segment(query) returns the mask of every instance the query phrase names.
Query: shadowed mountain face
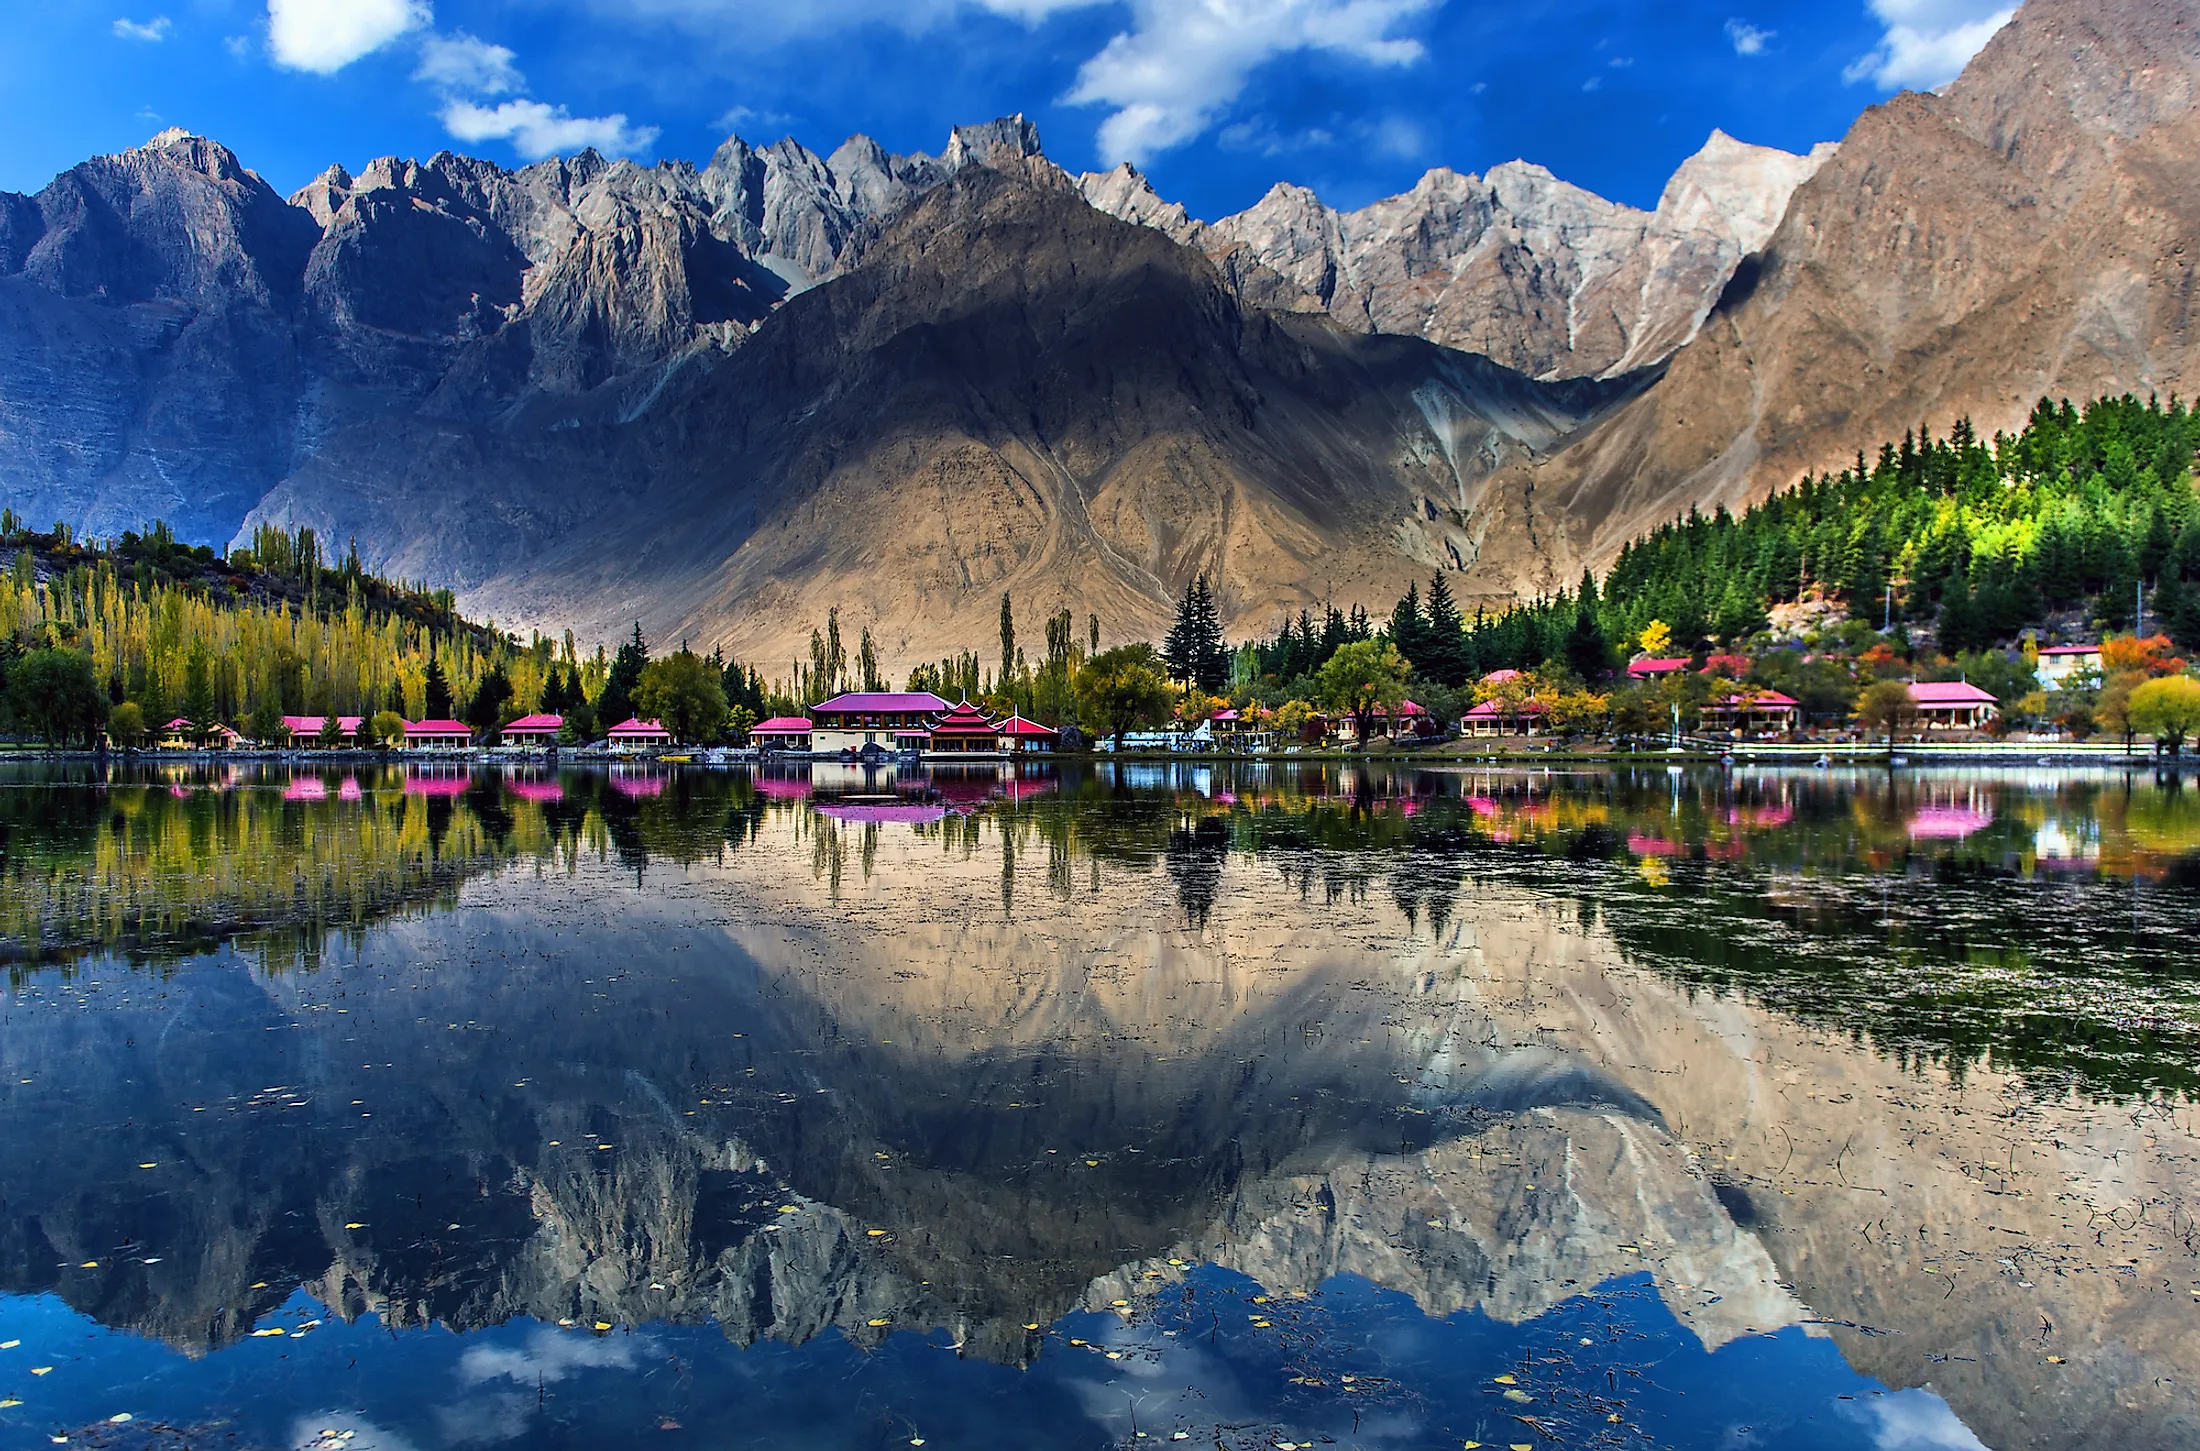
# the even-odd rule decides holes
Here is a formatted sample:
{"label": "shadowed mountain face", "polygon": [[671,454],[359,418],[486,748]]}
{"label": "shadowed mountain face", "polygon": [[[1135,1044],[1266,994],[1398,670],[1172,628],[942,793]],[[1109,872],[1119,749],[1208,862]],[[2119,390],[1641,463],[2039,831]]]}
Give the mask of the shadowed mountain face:
{"label": "shadowed mountain face", "polygon": [[[587,633],[617,633],[636,614],[654,638],[725,644],[744,658],[783,659],[835,603],[849,618],[878,620],[890,655],[996,634],[1000,591],[1097,612],[1110,639],[1151,634],[1166,622],[1180,579],[1210,572],[1232,617],[1264,621],[1323,597],[1382,598],[1415,574],[1457,564],[1471,548],[1456,511],[1463,492],[1495,463],[1547,449],[1626,392],[1629,384],[1545,383],[1412,339],[1352,335],[1322,318],[1248,309],[1202,255],[1094,211],[1046,172],[978,168],[942,185],[866,246],[852,272],[792,300],[737,351],[677,378],[629,423],[596,397],[540,414],[525,433],[420,420],[339,435],[262,506],[265,516],[364,539],[400,538],[429,516],[449,526],[389,562],[408,576],[430,570],[453,537],[480,570],[471,599],[500,618],[565,618]],[[540,480],[583,472],[590,488],[554,503]],[[448,481],[459,459],[470,490],[455,496]]]}

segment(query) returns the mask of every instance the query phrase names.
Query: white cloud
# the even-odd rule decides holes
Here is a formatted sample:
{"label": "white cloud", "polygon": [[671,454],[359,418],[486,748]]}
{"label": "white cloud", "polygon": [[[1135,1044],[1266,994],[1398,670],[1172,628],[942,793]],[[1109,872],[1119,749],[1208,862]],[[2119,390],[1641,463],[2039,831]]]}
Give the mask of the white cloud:
{"label": "white cloud", "polygon": [[731,135],[750,129],[759,132],[782,131],[792,126],[795,118],[787,114],[770,110],[760,110],[736,103],[711,122],[713,130]]}
{"label": "white cloud", "polygon": [[1738,18],[1729,18],[1725,24],[1725,31],[1737,55],[1751,57],[1763,54],[1769,42],[1776,37],[1777,31],[1762,28]]}
{"label": "white cloud", "polygon": [[512,50],[459,31],[450,36],[430,35],[421,43],[419,64],[413,76],[449,92],[493,96],[524,90],[525,82],[515,64],[516,56]]}
{"label": "white cloud", "polygon": [[[1112,107],[1098,134],[1102,161],[1144,163],[1156,154],[1189,141],[1209,128],[1239,95],[1255,69],[1276,56],[1303,51],[1326,51],[1385,66],[1410,65],[1425,54],[1418,41],[1393,35],[1396,25],[1431,8],[1437,0],[1131,0],[1133,27],[1114,36],[1102,50],[1084,63],[1066,102]],[[991,0],[991,8],[1016,13],[1063,7],[1067,0]]]}
{"label": "white cloud", "polygon": [[647,148],[660,133],[655,126],[631,126],[624,112],[598,117],[574,117],[565,108],[529,99],[514,99],[490,108],[457,99],[444,106],[440,117],[451,135],[461,141],[509,140],[519,154],[530,160],[590,146],[608,155],[627,155]]}
{"label": "white cloud", "polygon": [[1987,1451],[1977,1436],[1964,1425],[1940,1396],[1924,1389],[1912,1388],[1890,1393],[1867,1402],[1841,1402],[1835,1407],[1843,1418],[1862,1423],[1868,1432],[1873,1451]]}
{"label": "white cloud", "polygon": [[426,0],[268,0],[268,50],[280,66],[324,74],[332,73],[410,32],[433,23],[432,9]]}
{"label": "white cloud", "polygon": [[456,1371],[461,1382],[472,1386],[505,1379],[527,1386],[561,1381],[578,1369],[630,1368],[653,1343],[645,1336],[601,1337],[586,1333],[557,1331],[544,1328],[531,1331],[522,1347],[487,1345],[472,1347],[461,1356]]}
{"label": "white cloud", "polygon": [[2015,12],[2000,0],[1867,0],[1872,13],[1886,28],[1880,43],[1845,69],[1844,78],[1852,83],[1869,78],[1882,89],[1934,89],[1949,83]]}
{"label": "white cloud", "polygon": [[242,61],[249,58],[255,48],[251,37],[240,34],[234,34],[224,38],[223,45],[232,58]]}
{"label": "white cloud", "polygon": [[165,39],[173,26],[167,16],[157,16],[149,21],[141,23],[125,18],[118,18],[113,21],[112,32],[119,38],[156,43]]}

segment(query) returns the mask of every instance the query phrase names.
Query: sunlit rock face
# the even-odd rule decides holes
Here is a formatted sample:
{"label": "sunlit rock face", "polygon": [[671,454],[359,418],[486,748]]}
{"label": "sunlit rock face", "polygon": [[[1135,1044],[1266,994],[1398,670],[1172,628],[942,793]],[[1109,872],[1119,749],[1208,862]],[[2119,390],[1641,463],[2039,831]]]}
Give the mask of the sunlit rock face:
{"label": "sunlit rock face", "polygon": [[1508,162],[1479,177],[1438,167],[1410,191],[1346,213],[1330,208],[1305,187],[1281,182],[1249,210],[1204,225],[1161,197],[1127,164],[1079,179],[1092,205],[1204,250],[1238,274],[1282,278],[1302,300],[1361,330],[1409,334],[1488,357],[1535,377],[1612,376],[1659,363],[1694,336],[1743,257],[1764,245],[1794,192],[1834,151],[1829,143],[1802,157],[1717,133],[1675,173],[1654,212],[1612,203],[1526,162]]}
{"label": "sunlit rock face", "polygon": [[[1201,1260],[1236,1268],[1282,1295],[1348,1272],[1410,1295],[1427,1312],[1526,1320],[1614,1278],[1641,1273],[1706,1346],[1798,1323],[1832,1334],[1853,1363],[1895,1386],[1931,1384],[1991,1446],[2168,1445],[2192,1423],[2191,1262],[2165,1224],[2188,1224],[2192,1127],[2170,1111],[2037,1095],[1988,1065],[1956,1077],[1629,961],[1577,870],[1533,882],[1468,881],[1456,859],[1312,849],[1252,853],[1190,823],[1089,819],[1066,833],[1001,813],[912,829],[848,826],[800,809],[771,814],[748,844],[680,866],[528,860],[467,881],[454,909],[389,921],[317,973],[268,976],[228,956],[185,965],[158,984],[115,965],[79,974],[70,998],[17,996],[0,1040],[13,1169],[1,1260],[10,1290],[50,1288],[97,1316],[201,1350],[229,1343],[301,1283],[337,1311],[468,1328],[524,1315],[589,1324],[712,1320],[739,1342],[942,1327],[967,1354],[1017,1363],[1037,1350],[1024,1325],[1139,1297]],[[118,1242],[163,1246],[160,1265],[107,1257]]]}

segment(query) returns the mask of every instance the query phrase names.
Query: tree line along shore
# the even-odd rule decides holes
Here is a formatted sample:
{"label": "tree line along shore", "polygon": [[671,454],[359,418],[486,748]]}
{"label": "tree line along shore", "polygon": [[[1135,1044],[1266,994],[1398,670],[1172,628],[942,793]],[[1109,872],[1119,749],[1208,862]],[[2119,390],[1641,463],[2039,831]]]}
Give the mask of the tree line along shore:
{"label": "tree line along shore", "polygon": [[[1626,545],[1605,575],[1495,613],[1463,614],[1442,571],[1375,617],[1358,607],[1298,610],[1260,638],[1229,644],[1208,578],[1188,580],[1168,637],[1103,646],[1098,618],[1057,611],[1028,643],[1004,594],[997,659],[964,651],[908,669],[905,687],[1060,728],[1070,745],[1159,730],[1254,738],[1279,749],[1470,735],[1616,739],[1678,731],[1833,736],[1936,725],[1929,688],[1957,681],[1983,697],[1962,728],[1987,736],[2154,738],[2175,749],[2200,730],[2200,685],[2186,659],[2200,644],[2200,503],[2193,472],[2200,417],[2178,399],[2039,402],[2022,431],[1982,440],[1960,419],[1943,438],[1918,431],[1740,513],[1689,514]],[[163,523],[116,539],[82,539],[63,523],[41,532],[0,508],[0,732],[48,748],[238,741],[269,748],[398,745],[419,721],[463,726],[471,743],[490,743],[515,719],[556,717],[558,743],[579,748],[624,722],[649,721],[683,744],[740,744],[761,719],[793,717],[839,693],[892,688],[867,624],[850,645],[836,609],[812,631],[808,656],[769,680],[757,665],[681,649],[654,655],[638,628],[613,650],[462,619],[449,592],[383,578],[326,552],[310,530],[263,529],[230,553],[179,543]],[[298,718],[353,721],[338,740],[297,738]],[[2042,669],[2042,661],[2077,654],[2084,669]]]}

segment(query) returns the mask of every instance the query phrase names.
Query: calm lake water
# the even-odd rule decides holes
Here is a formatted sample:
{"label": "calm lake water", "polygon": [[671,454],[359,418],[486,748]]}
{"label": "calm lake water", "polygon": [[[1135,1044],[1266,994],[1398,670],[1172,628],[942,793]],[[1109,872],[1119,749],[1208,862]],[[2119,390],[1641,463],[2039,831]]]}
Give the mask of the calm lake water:
{"label": "calm lake water", "polygon": [[2200,949],[2200,782],[2066,771],[1538,773],[1122,765],[1027,773],[202,771],[0,772],[0,1445],[409,1451],[472,1447],[1591,1447],[2150,1448],[2200,1445]]}

